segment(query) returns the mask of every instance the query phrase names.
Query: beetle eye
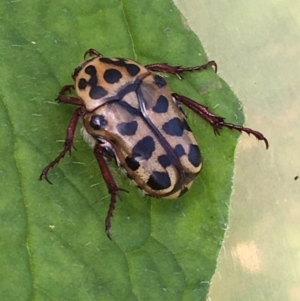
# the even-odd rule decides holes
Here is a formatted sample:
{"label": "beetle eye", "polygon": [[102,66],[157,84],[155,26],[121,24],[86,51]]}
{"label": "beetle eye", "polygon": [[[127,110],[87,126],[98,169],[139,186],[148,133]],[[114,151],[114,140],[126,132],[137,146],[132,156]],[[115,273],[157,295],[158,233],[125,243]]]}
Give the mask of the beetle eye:
{"label": "beetle eye", "polygon": [[102,115],[96,115],[92,116],[92,117],[90,121],[90,126],[95,130],[99,130],[107,125],[108,123],[104,116]]}

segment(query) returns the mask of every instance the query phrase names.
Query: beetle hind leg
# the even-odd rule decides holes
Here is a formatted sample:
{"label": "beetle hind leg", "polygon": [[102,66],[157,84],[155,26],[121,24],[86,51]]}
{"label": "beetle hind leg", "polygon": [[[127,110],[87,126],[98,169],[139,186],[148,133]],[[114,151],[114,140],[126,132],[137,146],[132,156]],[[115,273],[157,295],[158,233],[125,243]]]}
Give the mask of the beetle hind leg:
{"label": "beetle hind leg", "polygon": [[111,219],[113,216],[113,211],[115,210],[116,198],[119,197],[120,199],[119,191],[123,191],[128,193],[128,191],[124,189],[118,187],[109,169],[105,159],[106,150],[99,144],[96,144],[94,148],[94,153],[101,171],[104,180],[111,196],[110,204],[109,207],[105,221],[105,230],[107,235],[110,240],[112,240],[110,234],[111,223]]}
{"label": "beetle hind leg", "polygon": [[219,130],[223,128],[224,127],[226,127],[232,130],[237,130],[241,132],[244,132],[250,135],[251,134],[257,138],[259,140],[264,140],[267,150],[269,146],[268,141],[263,135],[263,134],[257,131],[238,125],[237,125],[230,123],[225,122],[225,119],[222,117],[214,114],[205,106],[185,96],[180,95],[176,93],[172,93],[172,95],[175,99],[177,101],[184,104],[185,105],[200,116],[212,126],[214,130],[215,134],[219,134]]}
{"label": "beetle hind leg", "polygon": [[182,73],[185,72],[199,71],[207,69],[214,66],[215,72],[217,72],[217,65],[215,61],[210,61],[207,63],[202,65],[189,67],[175,66],[170,65],[167,63],[157,63],[149,64],[145,66],[148,70],[156,72],[162,72],[169,73],[175,75],[180,79],[182,79]]}

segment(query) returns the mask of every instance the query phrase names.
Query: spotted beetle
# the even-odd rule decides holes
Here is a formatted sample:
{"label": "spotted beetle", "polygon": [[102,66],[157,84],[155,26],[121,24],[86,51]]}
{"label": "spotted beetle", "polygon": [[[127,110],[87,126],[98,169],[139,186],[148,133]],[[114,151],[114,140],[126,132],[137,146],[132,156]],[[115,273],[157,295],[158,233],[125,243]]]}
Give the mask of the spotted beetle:
{"label": "spotted beetle", "polygon": [[[175,75],[181,78],[182,73],[206,69],[213,66],[217,72],[217,65],[213,60],[203,65],[191,67],[173,66],[166,63],[157,63],[144,66],[130,59],[106,57],[94,49],[90,49],[85,52],[85,61],[75,69],[72,75],[74,84],[64,86],[59,93],[57,100],[61,102],[78,106],[73,114],[68,126],[64,148],[60,154],[48,165],[44,168],[40,176],[40,180],[44,178],[51,184],[47,176],[50,169],[60,161],[73,148],[73,139],[79,118],[83,118],[83,136],[92,146],[103,177],[111,197],[110,203],[105,222],[106,235],[110,238],[111,220],[119,191],[128,191],[118,187],[105,160],[111,158],[125,171],[127,175],[145,194],[158,198],[172,199],[180,196],[188,190],[201,169],[201,156],[198,144],[186,120],[181,104],[185,105],[205,120],[212,126],[215,133],[224,127],[246,132],[265,142],[268,149],[268,141],[260,132],[241,126],[225,122],[225,118],[212,114],[208,108],[185,96],[171,92],[164,78],[154,72],[163,72]],[[75,89],[77,97],[65,94]],[[86,60],[87,55],[92,56]]]}

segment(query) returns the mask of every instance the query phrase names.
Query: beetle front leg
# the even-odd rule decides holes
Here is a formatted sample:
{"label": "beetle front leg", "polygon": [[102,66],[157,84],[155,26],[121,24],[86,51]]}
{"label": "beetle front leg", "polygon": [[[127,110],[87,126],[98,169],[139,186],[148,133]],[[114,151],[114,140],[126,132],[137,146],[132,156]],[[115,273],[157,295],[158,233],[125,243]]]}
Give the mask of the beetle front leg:
{"label": "beetle front leg", "polygon": [[189,67],[176,66],[172,66],[167,63],[157,63],[149,64],[145,66],[148,70],[158,72],[163,72],[173,74],[175,75],[180,79],[184,78],[180,75],[184,72],[199,71],[207,69],[210,67],[214,67],[215,68],[215,72],[217,72],[217,65],[215,61],[210,61],[207,63],[202,65]]}
{"label": "beetle front leg", "polygon": [[68,151],[71,155],[71,150],[73,146],[73,141],[75,132],[80,116],[82,116],[83,112],[83,107],[79,107],[81,108],[76,109],[72,116],[67,128],[66,136],[64,144],[64,148],[58,156],[49,164],[44,168],[39,178],[41,181],[44,177],[48,183],[52,184],[47,175],[50,169],[54,167],[65,155]]}
{"label": "beetle front leg", "polygon": [[65,96],[66,92],[70,92],[73,90],[75,90],[75,86],[72,84],[68,85],[66,85],[62,87],[61,91],[60,91],[58,96],[56,99],[60,102],[61,102],[74,105],[81,106],[83,105],[83,103],[81,99],[73,96],[66,95]]}
{"label": "beetle front leg", "polygon": [[117,196],[120,197],[119,195],[119,191],[123,191],[128,193],[128,191],[124,189],[118,187],[109,169],[106,161],[104,157],[105,151],[99,144],[96,144],[94,148],[94,153],[97,160],[104,180],[111,196],[110,204],[109,207],[105,221],[105,230],[108,237],[111,240],[110,232],[109,231],[111,227],[111,219],[113,216],[113,212],[115,209],[116,200]]}
{"label": "beetle front leg", "polygon": [[95,49],[93,48],[89,48],[84,54],[84,59],[88,58],[86,57],[88,56],[103,57],[103,55]]}
{"label": "beetle front leg", "polygon": [[267,150],[269,146],[268,141],[263,135],[263,134],[257,131],[241,126],[230,123],[225,122],[225,118],[218,116],[214,114],[205,106],[185,96],[180,95],[176,93],[172,93],[172,95],[175,99],[177,101],[184,104],[185,105],[201,117],[210,124],[213,128],[215,133],[219,135],[219,130],[223,128],[224,127],[237,130],[241,132],[245,132],[250,135],[251,134],[255,136],[258,140],[262,140],[265,142],[266,148]]}

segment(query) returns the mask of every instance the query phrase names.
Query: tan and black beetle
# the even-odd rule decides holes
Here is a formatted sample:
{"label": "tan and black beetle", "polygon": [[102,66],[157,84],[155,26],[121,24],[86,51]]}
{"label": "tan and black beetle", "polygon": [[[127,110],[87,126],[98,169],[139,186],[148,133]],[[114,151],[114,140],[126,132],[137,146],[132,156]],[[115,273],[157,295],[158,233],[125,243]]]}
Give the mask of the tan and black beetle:
{"label": "tan and black beetle", "polygon": [[[58,96],[58,101],[78,106],[73,115],[68,125],[64,148],[57,158],[44,168],[39,179],[45,178],[51,184],[47,176],[48,171],[64,157],[66,153],[71,151],[76,127],[79,119],[83,117],[83,136],[92,144],[96,158],[111,197],[110,205],[105,222],[105,230],[110,239],[109,231],[117,197],[120,191],[127,191],[118,187],[106,163],[106,158],[112,158],[127,174],[130,179],[148,195],[158,198],[164,198],[168,199],[177,198],[188,190],[201,169],[201,154],[197,143],[180,105],[185,105],[211,124],[216,134],[223,127],[245,132],[263,140],[268,148],[268,141],[261,133],[251,129],[225,122],[223,117],[217,116],[211,113],[208,108],[189,98],[170,91],[165,79],[152,72],[164,72],[176,75],[180,78],[183,72],[202,70],[211,67],[217,68],[216,62],[211,61],[204,65],[192,67],[171,66],[166,63],[157,63],[144,66],[130,59],[105,57],[95,49],[89,49],[84,56],[92,56],[75,69],[72,75],[75,84],[64,86]],[[66,95],[72,89],[76,91],[77,97]]]}

